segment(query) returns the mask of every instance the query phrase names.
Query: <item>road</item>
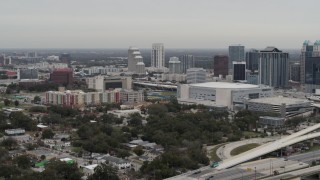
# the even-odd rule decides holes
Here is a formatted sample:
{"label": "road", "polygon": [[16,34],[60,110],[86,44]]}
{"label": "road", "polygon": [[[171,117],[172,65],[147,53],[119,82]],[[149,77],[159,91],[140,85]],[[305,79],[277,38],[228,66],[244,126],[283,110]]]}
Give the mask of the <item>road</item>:
{"label": "road", "polygon": [[[222,160],[223,160],[227,159],[231,157],[231,151],[236,148],[244,145],[256,143],[259,144],[263,144],[272,141],[276,140],[273,138],[252,138],[254,139],[249,139],[241,141],[240,141],[229,143],[225,145],[218,148],[216,154],[217,152],[217,156]],[[280,138],[279,136],[278,140]]]}
{"label": "road", "polygon": [[285,158],[273,158],[260,160],[241,164],[237,166],[231,168],[218,171],[218,170],[209,167],[205,167],[201,168],[201,172],[197,174],[192,174],[198,170],[192,171],[179,176],[176,176],[168,179],[182,180],[185,179],[187,180],[205,179],[211,176],[215,176],[211,180],[223,179],[224,180],[239,180],[244,178],[249,179],[259,178],[266,177],[272,175],[276,169],[279,173],[284,173],[288,171],[292,171],[304,168],[309,167],[309,163],[310,165],[313,160],[320,160],[320,150],[315,151],[296,155]]}

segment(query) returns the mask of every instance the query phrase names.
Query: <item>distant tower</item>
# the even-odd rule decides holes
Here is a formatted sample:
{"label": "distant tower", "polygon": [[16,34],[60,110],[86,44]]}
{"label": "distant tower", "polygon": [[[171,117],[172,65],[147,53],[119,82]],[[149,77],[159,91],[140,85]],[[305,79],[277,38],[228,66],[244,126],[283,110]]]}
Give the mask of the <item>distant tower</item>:
{"label": "distant tower", "polygon": [[181,72],[181,64],[180,66],[181,62],[180,63],[179,58],[175,57],[171,57],[169,61],[169,73],[172,74],[180,74]]}
{"label": "distant tower", "polygon": [[196,67],[195,66],[195,62],[194,57],[193,55],[182,55],[184,56],[180,56],[181,68],[181,73],[186,73],[187,71],[187,69],[192,68]]}
{"label": "distant tower", "polygon": [[145,72],[145,66],[143,62],[143,57],[142,57],[140,52],[138,48],[132,47],[130,47],[128,51],[128,71],[131,72],[139,74],[144,74]]}
{"label": "distant tower", "polygon": [[252,72],[258,71],[259,67],[259,51],[254,49],[250,50],[250,51],[246,53],[246,68]]}
{"label": "distant tower", "polygon": [[224,55],[217,55],[215,56],[214,57],[214,65],[213,67],[214,71],[214,75],[215,77],[219,77],[219,75],[223,75],[222,76],[224,79],[228,73],[228,56]]}
{"label": "distant tower", "polygon": [[244,62],[233,62],[233,80],[236,81],[246,80],[246,62],[242,61]]}
{"label": "distant tower", "polygon": [[59,58],[60,62],[65,63],[69,66],[67,67],[71,67],[71,55],[67,53],[62,53],[64,54],[61,54]]}
{"label": "distant tower", "polygon": [[138,62],[136,65],[136,73],[139,74],[145,74],[145,64],[142,62]]}
{"label": "distant tower", "polygon": [[318,40],[313,44],[311,44],[310,41],[305,41],[302,48],[301,52],[300,69],[300,80],[302,87],[303,91],[308,93],[315,92],[315,89],[319,89],[320,87],[320,40]]}
{"label": "distant tower", "polygon": [[300,82],[300,63],[296,63],[298,62],[294,63],[291,63],[290,66],[290,80],[297,82]]}
{"label": "distant tower", "polygon": [[287,87],[289,78],[289,54],[285,53],[274,47],[268,47],[260,51],[259,68],[259,83],[273,87],[284,88],[282,87]]}
{"label": "distant tower", "polygon": [[165,54],[164,45],[161,43],[155,43],[153,44],[152,44],[151,61],[151,67],[159,68],[160,69],[164,68],[165,62]]}
{"label": "distant tower", "polygon": [[233,45],[229,46],[229,71],[230,73],[234,72],[232,70],[233,62],[238,61],[244,61],[245,59],[245,47],[241,45]]}

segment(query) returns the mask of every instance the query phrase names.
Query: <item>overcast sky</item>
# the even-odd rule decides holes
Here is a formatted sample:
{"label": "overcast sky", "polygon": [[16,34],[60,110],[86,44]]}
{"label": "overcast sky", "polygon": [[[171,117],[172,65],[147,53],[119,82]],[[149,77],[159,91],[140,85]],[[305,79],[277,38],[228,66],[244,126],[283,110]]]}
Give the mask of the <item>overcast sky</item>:
{"label": "overcast sky", "polygon": [[242,44],[248,47],[264,48],[265,46],[272,45],[281,48],[300,48],[304,40],[308,39],[314,41],[320,38],[320,0],[315,0],[1,0],[0,23],[0,48],[127,48],[132,45],[142,48],[149,48],[153,42],[163,42],[167,48],[225,48],[231,44]]}

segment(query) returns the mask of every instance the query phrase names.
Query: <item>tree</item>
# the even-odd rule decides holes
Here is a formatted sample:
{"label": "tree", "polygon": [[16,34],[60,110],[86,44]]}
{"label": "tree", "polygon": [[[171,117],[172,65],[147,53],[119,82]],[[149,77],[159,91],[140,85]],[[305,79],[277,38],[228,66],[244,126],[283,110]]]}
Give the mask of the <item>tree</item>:
{"label": "tree", "polygon": [[35,96],[34,99],[34,103],[37,104],[41,102],[41,98],[39,96]]}
{"label": "tree", "polygon": [[159,116],[163,115],[168,112],[168,110],[166,106],[161,104],[153,104],[149,106],[148,109],[148,113],[151,115],[159,115]]}
{"label": "tree", "polygon": [[94,173],[90,176],[89,175],[88,180],[100,180],[104,179],[109,180],[119,180],[119,177],[117,175],[117,170],[109,165],[104,163],[98,166],[94,169]]}
{"label": "tree", "polygon": [[142,146],[138,145],[140,146],[136,146],[133,150],[133,151],[137,156],[141,156],[144,152]]}
{"label": "tree", "polygon": [[5,147],[6,149],[11,150],[15,149],[18,145],[17,141],[12,138],[6,138],[8,139],[4,139],[1,143],[1,145]]}
{"label": "tree", "polygon": [[49,139],[53,138],[53,137],[55,133],[50,129],[45,129],[42,133],[42,139]]}
{"label": "tree", "polygon": [[14,128],[25,128],[27,130],[36,130],[36,122],[32,120],[32,119],[21,112],[14,112],[10,114],[10,119],[11,123]]}
{"label": "tree", "polygon": [[19,101],[17,100],[16,99],[14,103],[16,107],[19,106]]}
{"label": "tree", "polygon": [[5,106],[9,106],[11,102],[10,100],[6,99],[4,99],[4,104]]}
{"label": "tree", "polygon": [[129,124],[133,126],[141,126],[142,124],[142,116],[138,113],[134,113],[130,115],[130,119]]}
{"label": "tree", "polygon": [[30,157],[29,157],[26,155],[22,155],[17,157],[14,159],[14,161],[18,166],[18,167],[23,169],[27,169],[31,167],[31,161]]}
{"label": "tree", "polygon": [[[82,174],[79,170],[76,163],[72,164],[68,164],[64,162],[58,161],[60,160],[57,160],[53,161],[49,161],[51,162],[47,164],[45,171],[42,172],[43,179],[48,179],[52,180],[61,179],[73,180],[77,180],[81,179],[82,175]],[[48,178],[49,177],[51,178]]]}

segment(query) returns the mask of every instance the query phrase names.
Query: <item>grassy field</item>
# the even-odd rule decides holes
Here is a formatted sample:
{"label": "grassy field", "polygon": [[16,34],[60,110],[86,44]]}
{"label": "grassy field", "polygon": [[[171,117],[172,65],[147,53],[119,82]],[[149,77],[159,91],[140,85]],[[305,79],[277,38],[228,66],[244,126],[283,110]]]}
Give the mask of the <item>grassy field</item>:
{"label": "grassy field", "polygon": [[240,154],[249,150],[257,147],[261,145],[260,144],[254,143],[250,144],[248,144],[241,146],[240,146],[234,149],[229,153],[233,156]]}
{"label": "grassy field", "polygon": [[221,159],[217,156],[216,152],[218,148],[226,144],[224,143],[225,144],[221,144],[216,146],[212,149],[211,149],[209,154],[211,162],[212,161],[220,161]]}
{"label": "grassy field", "polygon": [[248,137],[255,138],[253,137],[258,137],[262,134],[260,133],[258,133],[250,131],[244,131],[243,134],[243,136]]}

